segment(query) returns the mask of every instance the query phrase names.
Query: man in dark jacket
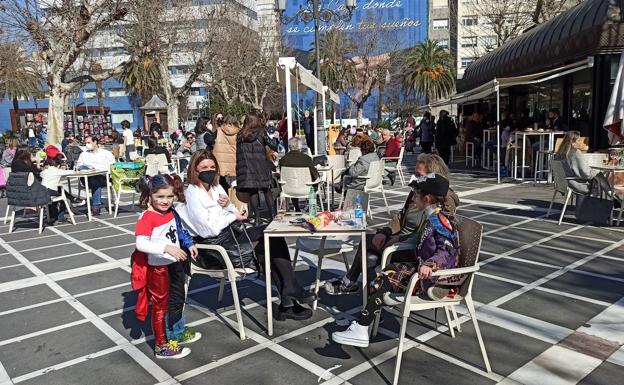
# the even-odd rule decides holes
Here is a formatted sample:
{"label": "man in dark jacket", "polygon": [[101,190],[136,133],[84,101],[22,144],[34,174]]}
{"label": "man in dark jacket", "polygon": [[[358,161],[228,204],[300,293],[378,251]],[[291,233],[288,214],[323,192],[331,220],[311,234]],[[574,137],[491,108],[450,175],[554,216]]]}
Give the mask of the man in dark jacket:
{"label": "man in dark jacket", "polygon": [[458,128],[450,117],[448,111],[442,110],[439,115],[439,119],[437,125],[437,129],[435,135],[435,146],[440,156],[448,166],[450,159],[451,147],[457,143],[456,139],[459,133]]}
{"label": "man in dark jacket", "polygon": [[303,129],[306,139],[307,145],[313,153],[315,148],[314,137],[314,130],[315,130],[313,117],[310,116],[310,112],[306,110],[302,121],[301,126]]}
{"label": "man in dark jacket", "polygon": [[[313,163],[313,159],[303,152],[303,144],[297,137],[293,137],[288,141],[289,152],[279,160],[279,167],[305,167],[309,168],[311,178],[313,182],[319,178],[319,173]],[[300,212],[299,201],[298,199],[292,197],[292,201],[295,211]]]}

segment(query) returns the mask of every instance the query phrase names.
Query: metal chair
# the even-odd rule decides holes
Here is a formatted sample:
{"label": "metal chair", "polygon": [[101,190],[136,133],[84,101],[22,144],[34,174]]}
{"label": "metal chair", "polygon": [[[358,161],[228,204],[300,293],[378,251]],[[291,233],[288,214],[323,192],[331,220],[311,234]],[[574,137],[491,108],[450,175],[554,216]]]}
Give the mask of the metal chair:
{"label": "metal chair", "polygon": [[[218,252],[225,264],[225,268],[212,270],[199,267],[191,262],[191,271],[192,275],[197,274],[201,274],[220,279],[220,283],[218,297],[218,303],[221,303],[226,283],[230,283],[239,332],[240,339],[244,340],[246,337],[241,310],[236,281],[236,279],[255,272],[253,269],[235,269],[225,249],[218,245],[195,244],[198,249],[211,250]],[[266,305],[271,307],[271,304]]]}
{"label": "metal chair", "polygon": [[471,167],[474,167],[475,165],[474,147],[474,143],[470,142],[466,142],[465,145],[465,163],[467,167],[469,158],[471,161]]}
{"label": "metal chair", "polygon": [[551,166],[554,182],[554,192],[546,216],[548,218],[557,194],[558,193],[566,197],[565,199],[558,223],[559,226],[562,222],[569,200],[576,195],[586,195],[586,194],[577,190],[570,186],[569,181],[588,182],[586,179],[573,177],[567,177],[564,165],[565,160],[556,159],[552,159]]}
{"label": "metal chair", "polygon": [[[455,286],[459,286],[459,292],[452,298],[448,297],[442,300],[433,300],[423,296],[401,295],[392,296],[392,301],[383,300],[388,303],[399,301],[401,305],[402,320],[397,350],[393,384],[397,385],[398,381],[407,325],[411,312],[443,308],[447,317],[447,322],[453,338],[455,328],[461,333],[461,329],[454,306],[464,301],[468,310],[468,314],[472,320],[484,363],[487,372],[491,372],[491,368],[478,323],[472,296],[472,290],[475,272],[479,270],[478,259],[481,243],[483,226],[472,219],[457,215],[460,249],[460,253],[458,257],[458,268],[453,269],[439,270],[433,273],[433,277],[456,277],[457,281]],[[394,245],[384,250],[382,258],[382,268],[388,265],[390,255],[398,250],[412,247],[411,245],[399,246]],[[413,293],[418,280],[418,274],[414,274],[411,279],[406,293]],[[377,334],[379,324],[380,314],[377,314],[373,328],[373,336]],[[449,307],[454,317],[453,323],[449,319]]]}
{"label": "metal chair", "polygon": [[405,147],[401,147],[399,157],[384,157],[381,159],[385,161],[389,161],[393,162],[396,161],[396,166],[385,166],[385,171],[390,172],[396,172],[398,175],[403,186],[405,185],[405,177],[403,173],[402,167],[402,163],[405,149]]}
{"label": "metal chair", "polygon": [[[309,168],[305,167],[281,167],[280,172],[280,178],[279,183],[281,184],[282,190],[280,196],[282,199],[287,198],[308,199],[309,197],[310,187],[318,186],[321,181],[320,178],[314,181],[312,181]],[[322,212],[324,210],[323,199],[319,199]]]}

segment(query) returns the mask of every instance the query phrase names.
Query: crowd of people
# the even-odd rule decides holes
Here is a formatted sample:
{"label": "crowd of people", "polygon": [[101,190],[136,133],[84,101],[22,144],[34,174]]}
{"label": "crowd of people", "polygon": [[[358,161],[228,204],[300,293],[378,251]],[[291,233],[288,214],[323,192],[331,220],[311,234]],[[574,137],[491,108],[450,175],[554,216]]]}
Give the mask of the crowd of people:
{"label": "crowd of people", "polygon": [[[45,147],[44,154],[15,140],[9,140],[0,162],[16,176],[33,174],[51,197],[61,192],[63,177],[78,170],[107,170],[118,161],[130,162],[141,156],[156,154],[190,156],[180,173],[164,173],[140,180],[137,187],[141,192],[139,203],[143,211],[136,223],[136,248],[132,260],[132,285],[139,293],[135,313],[140,320],[145,320],[151,310],[151,324],[154,335],[156,357],[162,359],[182,358],[191,352],[187,345],[200,339],[202,335],[185,324],[184,307],[191,262],[207,269],[225,269],[221,255],[195,246],[199,244],[223,245],[234,267],[260,269],[268,247],[271,251],[271,265],[280,294],[280,303],[274,318],[302,320],[312,317],[312,310],[307,306],[317,299],[295,275],[286,238],[271,238],[269,244],[264,244],[262,233],[276,215],[275,173],[282,167],[302,167],[308,169],[313,180],[319,177],[313,158],[308,154],[307,133],[284,142],[279,130],[268,129],[263,114],[251,112],[241,121],[232,117],[217,115],[214,120],[200,117],[194,130],[167,133],[157,124],[152,125],[148,134],[131,128],[128,122],[122,122],[123,132],[114,136],[112,152],[105,148],[98,137],[75,138],[69,132],[65,136],[60,150],[54,146]],[[430,273],[457,265],[458,237],[453,215],[459,197],[449,188],[449,172],[444,160],[431,152],[419,156],[414,172],[417,176],[410,184],[412,190],[398,216],[365,239],[370,255],[365,267],[356,259],[344,277],[326,283],[325,292],[331,295],[355,293],[362,269],[366,267],[373,278],[384,248],[399,242],[411,242],[413,250],[402,253],[370,283],[368,305],[346,331],[333,333],[332,339],[337,343],[359,346],[368,346],[368,327],[381,308],[380,298],[395,292],[404,292],[406,283],[414,273],[422,276],[422,293],[437,298],[452,294],[452,286],[437,286]],[[364,188],[359,176],[365,175],[372,163],[385,157],[397,158],[404,144],[402,133],[374,128],[344,127],[334,145],[338,153],[346,157],[359,156],[343,173],[342,182],[334,187],[338,192]],[[106,175],[90,176],[87,181],[93,197],[93,214],[98,216],[102,203],[102,188],[106,186]],[[51,203],[48,209],[51,223],[64,217],[62,209]],[[82,205],[83,201],[64,192],[75,205]],[[424,137],[436,141],[435,131]],[[293,200],[294,209],[300,211],[299,201]],[[388,175],[391,184],[395,176]]]}

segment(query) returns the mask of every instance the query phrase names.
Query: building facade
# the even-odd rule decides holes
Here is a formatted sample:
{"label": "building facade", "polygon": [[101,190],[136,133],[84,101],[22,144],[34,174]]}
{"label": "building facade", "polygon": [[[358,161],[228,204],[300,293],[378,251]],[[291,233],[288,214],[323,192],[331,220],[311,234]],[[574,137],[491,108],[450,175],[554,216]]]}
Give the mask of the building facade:
{"label": "building facade", "polygon": [[457,12],[458,0],[430,0],[429,5],[429,22],[428,39],[437,41],[439,46],[448,49],[455,63],[457,62],[457,30],[458,26],[457,21]]}

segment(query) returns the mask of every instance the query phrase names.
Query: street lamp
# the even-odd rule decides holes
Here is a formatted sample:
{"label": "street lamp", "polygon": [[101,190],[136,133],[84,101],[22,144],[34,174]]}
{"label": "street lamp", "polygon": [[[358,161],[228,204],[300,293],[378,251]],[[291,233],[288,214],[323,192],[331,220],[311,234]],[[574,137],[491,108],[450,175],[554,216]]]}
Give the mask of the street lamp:
{"label": "street lamp", "polygon": [[[316,62],[316,69],[315,73],[317,78],[321,79],[320,41],[319,24],[321,20],[326,23],[332,20],[341,21],[347,21],[351,19],[353,11],[356,7],[356,0],[345,0],[345,5],[344,9],[332,9],[328,7],[319,5],[320,0],[306,0],[306,5],[300,7],[296,14],[289,16],[285,16],[286,6],[286,0],[276,0],[275,9],[282,24],[289,24],[295,21],[299,20],[305,23],[314,22],[314,42]],[[314,143],[320,148],[316,148],[317,154],[321,148],[324,154],[326,147],[326,137],[323,118],[323,111],[325,107],[322,102],[321,95],[316,94],[317,131],[319,134],[319,143]]]}

